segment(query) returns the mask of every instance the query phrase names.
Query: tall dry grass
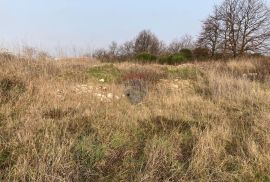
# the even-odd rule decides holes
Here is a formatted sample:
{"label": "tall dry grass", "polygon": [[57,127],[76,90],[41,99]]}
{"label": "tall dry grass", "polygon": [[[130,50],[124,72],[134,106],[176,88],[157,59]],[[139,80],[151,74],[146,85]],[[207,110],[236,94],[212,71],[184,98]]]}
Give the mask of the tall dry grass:
{"label": "tall dry grass", "polygon": [[[90,92],[80,92],[74,89],[78,85],[89,85],[95,88],[106,88],[104,92],[109,92],[119,96],[123,95],[123,85],[119,82],[101,83],[88,72],[92,68],[101,65],[95,61],[70,61],[8,60],[1,58],[0,66],[0,181],[180,181],[270,181],[270,91],[267,68],[270,60],[246,60],[236,61],[232,60],[226,63],[211,62],[199,64],[175,67],[171,66],[146,65],[142,66],[123,63],[113,65],[123,72],[130,69],[147,69],[165,73],[167,76],[152,85],[143,103],[136,105],[131,105],[125,97],[105,103]],[[251,78],[244,74],[258,73]]]}

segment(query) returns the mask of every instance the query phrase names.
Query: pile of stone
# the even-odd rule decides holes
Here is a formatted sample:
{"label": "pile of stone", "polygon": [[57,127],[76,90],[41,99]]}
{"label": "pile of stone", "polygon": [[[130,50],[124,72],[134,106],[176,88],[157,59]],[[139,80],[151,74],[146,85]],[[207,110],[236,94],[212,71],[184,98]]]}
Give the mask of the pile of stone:
{"label": "pile of stone", "polygon": [[[120,100],[121,98],[121,97],[108,91],[107,87],[103,86],[94,87],[94,86],[86,84],[79,84],[81,85],[77,85],[73,87],[72,86],[71,92],[77,95],[82,95],[89,94],[99,99],[103,102],[111,102],[114,100]],[[56,94],[59,98],[63,99],[65,97],[66,91],[62,90],[57,90]]]}

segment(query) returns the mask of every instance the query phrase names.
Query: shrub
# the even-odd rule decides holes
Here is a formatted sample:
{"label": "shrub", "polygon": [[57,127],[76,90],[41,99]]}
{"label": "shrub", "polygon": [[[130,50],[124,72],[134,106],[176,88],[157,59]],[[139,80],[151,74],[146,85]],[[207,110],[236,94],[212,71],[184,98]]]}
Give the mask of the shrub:
{"label": "shrub", "polygon": [[180,64],[185,62],[186,60],[185,56],[180,53],[181,54],[177,54],[173,55],[171,61],[172,59],[172,64]]}
{"label": "shrub", "polygon": [[200,47],[197,47],[199,48],[195,48],[193,51],[193,54],[196,59],[200,60],[209,58],[209,49]]}
{"label": "shrub", "polygon": [[[7,167],[11,156],[11,153],[9,151],[5,150],[1,151],[0,152],[0,169],[3,168]],[[0,176],[1,178],[1,174]]]}
{"label": "shrub", "polygon": [[162,64],[167,64],[171,65],[184,63],[186,60],[186,59],[182,54],[178,53],[178,54],[171,55],[162,57],[159,59],[159,63]]}
{"label": "shrub", "polygon": [[221,53],[217,53],[211,57],[216,60],[221,60],[226,58],[227,57],[223,54]]}
{"label": "shrub", "polygon": [[158,58],[154,55],[147,53],[139,53],[141,54],[137,54],[135,58],[140,61],[145,62],[143,63],[151,62],[155,62],[157,59]]}
{"label": "shrub", "polygon": [[180,52],[181,55],[188,60],[191,60],[193,58],[193,54],[191,50],[189,49],[181,49]]}

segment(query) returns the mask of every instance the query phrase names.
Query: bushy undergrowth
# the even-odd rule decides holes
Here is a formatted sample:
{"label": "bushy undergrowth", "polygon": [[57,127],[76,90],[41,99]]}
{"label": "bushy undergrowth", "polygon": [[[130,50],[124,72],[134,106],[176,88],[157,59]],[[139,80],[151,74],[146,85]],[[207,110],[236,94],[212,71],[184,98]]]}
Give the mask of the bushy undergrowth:
{"label": "bushy undergrowth", "polygon": [[138,54],[135,56],[135,60],[139,61],[141,63],[155,63],[162,64],[177,65],[189,62],[192,62],[193,58],[193,54],[191,50],[187,49],[182,49],[178,52],[180,53],[170,54],[166,54],[157,56],[149,53],[142,53]]}
{"label": "bushy undergrowth", "polygon": [[[0,105],[0,181],[269,181],[270,177],[270,124],[269,106],[270,98],[268,60],[245,59],[237,61],[232,60],[225,63],[215,62],[205,62],[200,64],[175,66],[163,65],[154,65],[132,66],[128,63],[105,65],[99,63],[81,62],[77,61],[69,62],[62,61],[50,63],[39,61],[19,62],[15,60],[1,63],[0,72],[0,87],[1,99],[6,98]],[[136,79],[145,82],[151,86],[140,105],[130,104],[125,97],[112,102],[104,102],[88,94],[80,94],[74,93],[74,85],[84,81],[97,88],[105,85],[98,79],[105,79],[106,85],[106,90],[122,95],[125,88],[125,84]],[[68,77],[57,77],[70,72],[79,77],[72,80]],[[258,73],[259,77],[255,79],[251,79],[243,74]],[[38,77],[32,77],[38,72],[33,68],[39,68]],[[84,80],[81,76],[86,74],[90,77]],[[63,94],[59,96],[59,90],[63,90]]]}
{"label": "bushy undergrowth", "polygon": [[176,54],[172,55],[164,56],[159,59],[159,63],[162,64],[167,64],[172,65],[184,63],[187,61],[185,57],[181,54]]}
{"label": "bushy undergrowth", "polygon": [[137,60],[143,63],[147,63],[156,62],[157,58],[158,60],[157,56],[147,53],[139,53],[141,54],[137,54],[135,58]]}

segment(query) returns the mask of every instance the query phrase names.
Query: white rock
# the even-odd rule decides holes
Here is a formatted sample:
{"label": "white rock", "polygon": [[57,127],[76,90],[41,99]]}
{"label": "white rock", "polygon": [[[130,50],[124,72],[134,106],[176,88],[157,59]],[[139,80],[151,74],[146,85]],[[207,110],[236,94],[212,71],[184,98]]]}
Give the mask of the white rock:
{"label": "white rock", "polygon": [[177,89],[179,88],[179,86],[175,84],[171,84],[171,87]]}
{"label": "white rock", "polygon": [[102,94],[98,93],[94,93],[94,96],[98,97],[102,97]]}
{"label": "white rock", "polygon": [[112,99],[113,99],[113,94],[112,93],[108,93],[107,96],[107,98]]}
{"label": "white rock", "polygon": [[101,98],[106,99],[107,99],[106,95],[101,95]]}
{"label": "white rock", "polygon": [[88,89],[93,90],[93,86],[88,86]]}
{"label": "white rock", "polygon": [[103,79],[98,80],[103,83],[106,81]]}

